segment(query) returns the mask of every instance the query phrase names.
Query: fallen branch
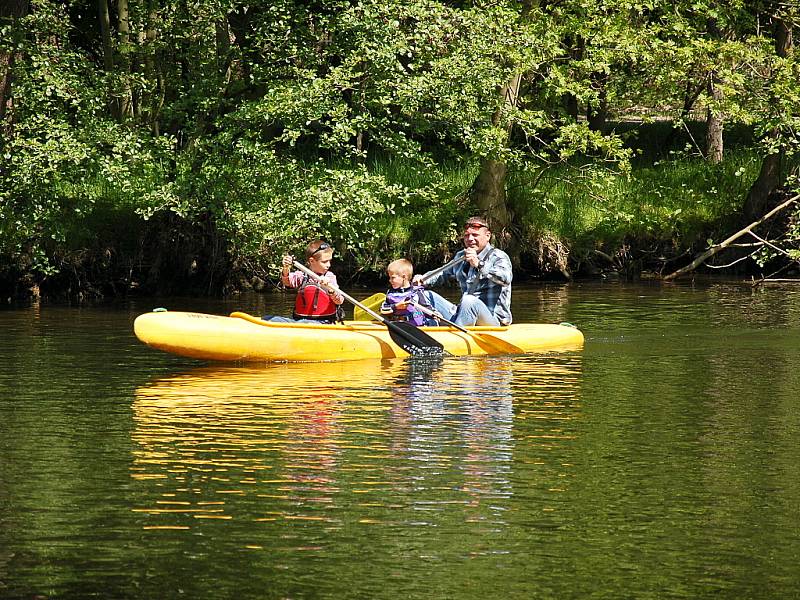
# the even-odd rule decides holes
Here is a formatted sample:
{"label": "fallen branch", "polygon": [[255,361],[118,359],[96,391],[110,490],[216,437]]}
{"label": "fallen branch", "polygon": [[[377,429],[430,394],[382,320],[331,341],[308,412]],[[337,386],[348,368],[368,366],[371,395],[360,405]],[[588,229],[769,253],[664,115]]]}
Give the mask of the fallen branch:
{"label": "fallen branch", "polygon": [[681,275],[694,270],[712,256],[731,245],[736,240],[740,237],[751,232],[751,230],[763,223],[782,210],[796,202],[800,199],[800,193],[774,208],[759,219],[731,236],[722,242],[718,244],[713,245],[706,251],[699,256],[688,265],[674,272],[667,275],[663,278],[666,281],[672,280]]}
{"label": "fallen branch", "polygon": [[768,246],[777,252],[786,256],[792,258],[791,254],[785,250],[777,246],[769,241],[758,236],[754,232],[750,231],[749,234],[755,238],[761,243]]}
{"label": "fallen branch", "polygon": [[757,285],[767,283],[796,283],[794,284],[800,283],[800,278],[766,278],[754,283],[753,285]]}
{"label": "fallen branch", "polygon": [[751,258],[757,251],[757,250],[728,263],[723,265],[707,265],[708,268],[717,269],[724,269],[729,268],[743,261]]}

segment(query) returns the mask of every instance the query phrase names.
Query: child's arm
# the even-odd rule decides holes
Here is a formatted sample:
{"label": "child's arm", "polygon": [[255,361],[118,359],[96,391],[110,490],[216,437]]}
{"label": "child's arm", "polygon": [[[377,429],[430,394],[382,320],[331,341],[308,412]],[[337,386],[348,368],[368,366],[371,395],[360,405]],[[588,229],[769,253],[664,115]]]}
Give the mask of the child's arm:
{"label": "child's arm", "polygon": [[[290,269],[293,263],[293,257],[289,255],[284,255],[282,259],[281,276],[281,283],[286,287],[291,288],[295,288],[299,286],[300,282],[302,282],[302,273],[298,271],[291,273]],[[294,275],[300,275],[298,277]]]}
{"label": "child's arm", "polygon": [[390,314],[395,313],[400,314],[404,314],[409,304],[410,300],[410,296],[400,296],[397,294],[392,294],[393,290],[387,290],[386,299],[382,305],[380,311],[383,314]]}
{"label": "child's arm", "polygon": [[388,300],[388,294],[378,310],[382,314],[392,314],[394,311],[393,306]]}
{"label": "child's arm", "polygon": [[333,301],[336,305],[340,305],[344,302],[344,298],[338,290],[338,286],[337,279],[334,273],[328,271],[325,275],[325,283],[330,285],[329,292]]}

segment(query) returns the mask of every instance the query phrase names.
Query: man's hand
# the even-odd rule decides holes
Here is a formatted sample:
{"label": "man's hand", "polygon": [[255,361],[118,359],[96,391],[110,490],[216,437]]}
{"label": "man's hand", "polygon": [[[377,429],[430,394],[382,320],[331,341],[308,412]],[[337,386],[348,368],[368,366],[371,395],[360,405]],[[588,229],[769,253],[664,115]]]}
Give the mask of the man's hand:
{"label": "man's hand", "polygon": [[475,248],[466,248],[465,250],[464,257],[465,261],[469,263],[473,267],[477,268],[480,261],[478,257],[478,254]]}

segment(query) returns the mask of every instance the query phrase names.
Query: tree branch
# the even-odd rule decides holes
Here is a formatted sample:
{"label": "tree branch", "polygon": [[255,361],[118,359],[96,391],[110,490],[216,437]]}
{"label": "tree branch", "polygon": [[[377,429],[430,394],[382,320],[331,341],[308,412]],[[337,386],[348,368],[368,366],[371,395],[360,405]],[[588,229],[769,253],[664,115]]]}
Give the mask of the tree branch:
{"label": "tree branch", "polygon": [[712,256],[731,245],[735,240],[744,235],[750,233],[750,231],[770,218],[785,208],[796,202],[800,198],[800,194],[798,194],[774,208],[759,219],[720,243],[712,246],[706,251],[699,256],[688,265],[674,272],[667,275],[662,279],[669,281],[679,276],[695,269]]}

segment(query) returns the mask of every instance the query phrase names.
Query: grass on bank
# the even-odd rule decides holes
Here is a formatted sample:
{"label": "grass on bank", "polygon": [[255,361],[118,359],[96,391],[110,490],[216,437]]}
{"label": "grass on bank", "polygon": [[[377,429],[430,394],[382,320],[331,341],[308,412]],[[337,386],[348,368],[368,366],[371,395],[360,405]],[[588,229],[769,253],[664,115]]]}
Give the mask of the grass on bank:
{"label": "grass on bank", "polygon": [[714,165],[698,157],[683,157],[647,165],[634,165],[629,175],[610,176],[588,182],[572,169],[560,168],[547,173],[534,186],[525,181],[513,181],[509,187],[513,205],[525,209],[522,220],[537,231],[547,231],[577,248],[602,247],[613,248],[628,239],[671,241],[690,244],[699,235],[704,235],[736,216],[751,184],[758,175],[761,158],[755,151],[738,149],[729,152],[721,163]]}
{"label": "grass on bank", "polygon": [[[329,195],[342,231],[349,228],[351,238],[362,244],[357,253],[346,252],[338,256],[338,269],[380,277],[388,260],[405,255],[417,262],[434,264],[460,243],[460,220],[474,209],[466,205],[467,193],[478,172],[477,160],[446,161],[428,168],[400,160],[375,160],[367,166],[368,176],[360,176],[368,187],[376,176],[411,191],[426,190],[397,205],[394,213],[381,214],[379,201],[367,212],[375,221],[364,227],[363,214],[346,204],[359,201],[360,183],[354,180],[337,189],[333,183],[311,178],[290,178],[276,169],[260,168],[255,160],[248,167],[258,170],[258,178],[232,164],[213,165],[229,178],[208,179],[212,184],[194,187],[195,199],[158,177],[131,183],[134,190],[119,189],[92,177],[57,190],[62,199],[51,218],[41,223],[43,228],[56,228],[47,239],[46,254],[80,252],[85,248],[112,255],[129,270],[146,269],[153,258],[153,241],[158,239],[164,253],[176,239],[175,255],[185,251],[187,264],[202,262],[202,245],[211,243],[231,254],[231,262],[270,278],[283,253],[293,244],[297,249],[307,243],[308,232],[297,225],[314,226],[331,220],[324,214],[309,224],[299,217],[301,191],[307,214],[313,214],[314,187]],[[760,155],[743,145],[728,145],[723,162],[714,166],[695,154],[659,149],[659,158],[640,153],[629,174],[622,175],[591,164],[583,168],[569,165],[510,172],[507,184],[509,202],[515,214],[514,224],[525,245],[544,237],[567,245],[574,261],[581,261],[596,249],[611,255],[624,243],[665,243],[679,251],[700,240],[728,232],[760,167]],[[158,227],[180,227],[180,219],[153,219],[147,223],[136,211],[147,205],[148,190],[174,189],[177,200],[197,207],[197,215],[209,201],[217,204],[220,218],[227,219],[212,235],[190,214],[183,229],[159,231]],[[270,221],[278,204],[283,204],[282,222]],[[338,245],[343,239],[334,229],[329,236]],[[350,201],[336,192],[352,193]]]}
{"label": "grass on bank", "polygon": [[[737,147],[728,152],[721,163],[714,165],[700,157],[680,156],[651,163],[635,162],[629,174],[588,172],[591,166],[583,169],[572,166],[550,167],[543,172],[511,172],[508,181],[508,200],[516,215],[515,224],[527,240],[547,235],[567,244],[574,252],[585,253],[595,248],[613,250],[626,240],[651,240],[686,245],[735,220],[750,186],[758,174],[761,158],[755,151]],[[433,250],[445,240],[457,241],[459,232],[452,216],[470,210],[463,206],[463,200],[478,171],[477,164],[453,163],[442,165],[436,173],[421,174],[414,169],[395,161],[374,165],[374,169],[389,180],[412,188],[430,185],[438,179],[441,196],[439,203],[417,207],[411,212],[387,220],[393,250],[422,255]]]}

